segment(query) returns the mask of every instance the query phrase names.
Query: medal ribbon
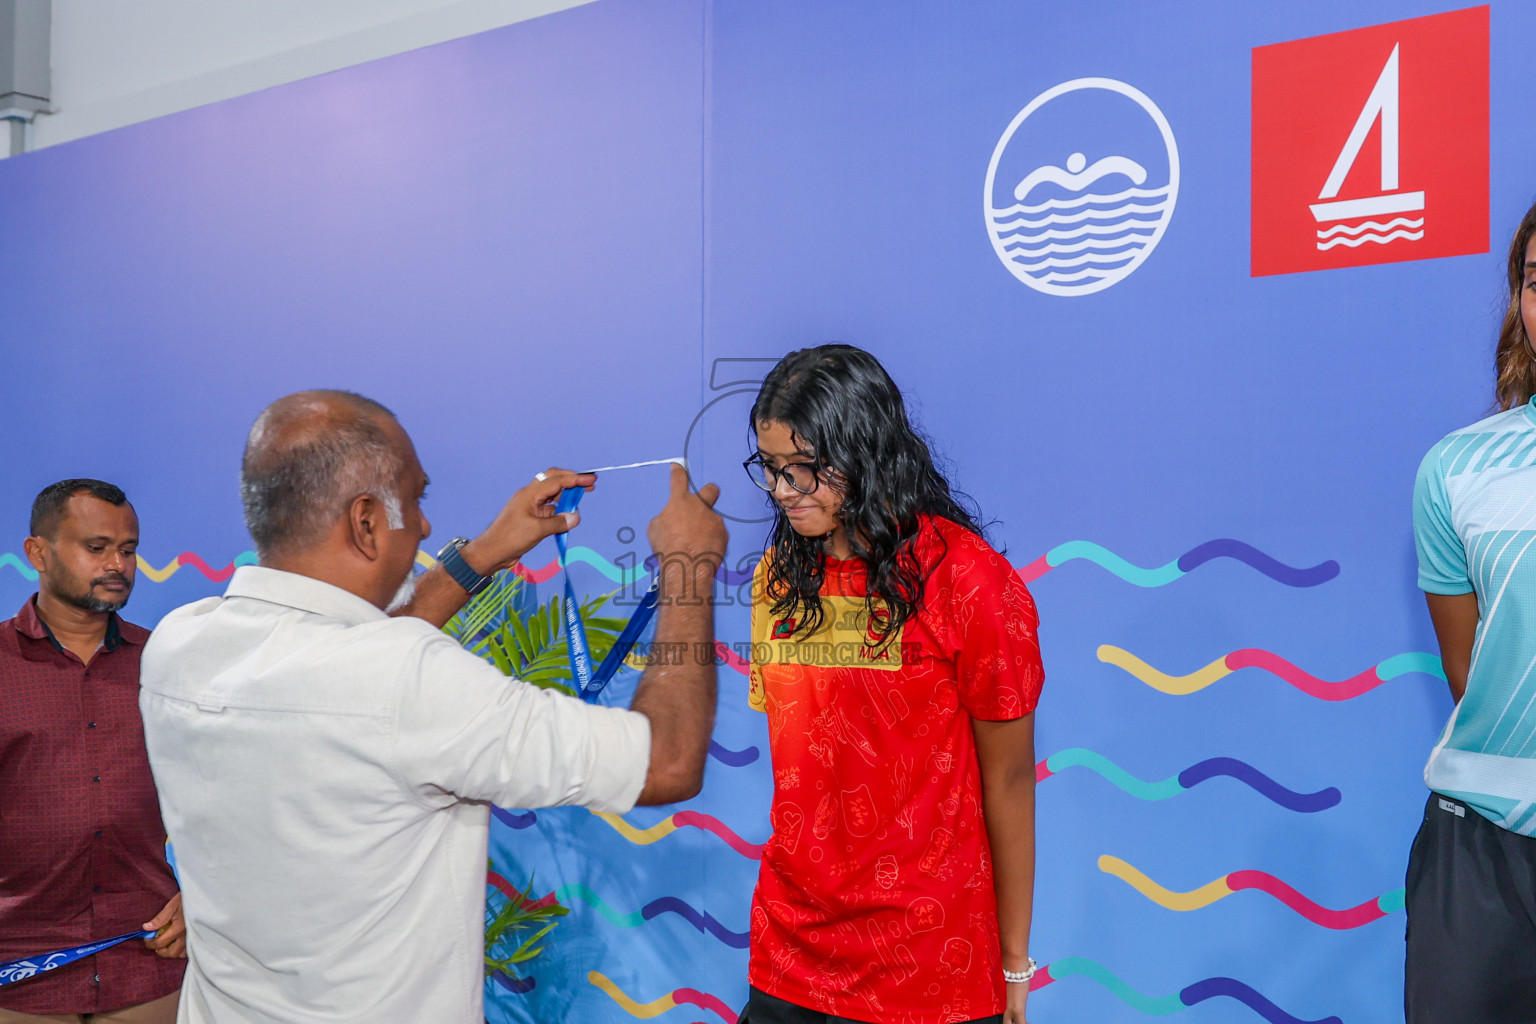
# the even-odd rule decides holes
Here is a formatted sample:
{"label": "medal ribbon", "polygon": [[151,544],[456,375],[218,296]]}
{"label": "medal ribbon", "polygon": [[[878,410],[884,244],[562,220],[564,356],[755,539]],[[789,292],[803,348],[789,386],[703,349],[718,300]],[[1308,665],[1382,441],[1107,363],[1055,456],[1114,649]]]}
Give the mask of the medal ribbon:
{"label": "medal ribbon", "polygon": [[[556,540],[564,587],[563,613],[566,629],[568,655],[572,679],[579,696],[587,702],[593,702],[616,673],[654,616],[658,597],[659,575],[654,578],[651,585],[600,665],[593,670],[590,645],[568,570],[566,535],[557,533]],[[575,511],[586,491],[580,486],[563,491],[556,508],[557,514]],[[598,472],[672,463],[681,463],[681,459],[663,459],[587,471]]]}
{"label": "medal ribbon", "polygon": [[154,931],[138,930],[116,937],[0,964],[0,986],[5,986],[66,965],[126,941],[137,938],[149,938],[156,934]]}

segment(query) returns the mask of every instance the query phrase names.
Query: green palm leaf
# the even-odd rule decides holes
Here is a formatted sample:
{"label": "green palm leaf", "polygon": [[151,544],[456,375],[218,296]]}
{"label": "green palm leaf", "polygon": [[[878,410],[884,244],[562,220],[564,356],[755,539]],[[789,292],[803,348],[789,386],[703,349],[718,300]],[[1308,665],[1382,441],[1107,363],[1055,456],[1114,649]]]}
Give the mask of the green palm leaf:
{"label": "green palm leaf", "polygon": [[[495,583],[473,598],[443,629],[470,652],[493,663],[501,673],[540,687],[575,695],[564,630],[563,599],[558,593],[538,608],[519,611],[522,578],[503,572]],[[568,910],[557,903],[537,908],[532,907],[532,877],[526,890],[511,896],[495,889],[487,900],[484,966],[487,975],[500,971],[517,978],[517,966],[538,957],[545,949],[544,941]],[[580,603],[577,613],[585,626],[593,665],[600,664],[612,649],[626,621],[598,614],[614,595],[608,593]]]}
{"label": "green palm leaf", "polygon": [[555,928],[559,918],[567,915],[570,911],[556,900],[542,906],[534,906],[533,891],[534,880],[531,875],[526,889],[508,894],[498,889],[489,894],[486,910],[484,968],[487,975],[497,972],[503,972],[514,978],[519,976],[515,966],[533,959],[545,948],[536,944]]}
{"label": "green palm leaf", "polygon": [[[538,608],[520,613],[518,608],[522,579],[509,573],[472,600],[443,628],[470,651],[496,665],[502,673],[539,686],[573,693],[574,681],[571,674],[564,627],[563,596],[556,594]],[[610,651],[626,623],[624,619],[599,614],[615,595],[607,593],[581,602],[577,613],[586,628],[589,650],[594,664],[600,664]]]}

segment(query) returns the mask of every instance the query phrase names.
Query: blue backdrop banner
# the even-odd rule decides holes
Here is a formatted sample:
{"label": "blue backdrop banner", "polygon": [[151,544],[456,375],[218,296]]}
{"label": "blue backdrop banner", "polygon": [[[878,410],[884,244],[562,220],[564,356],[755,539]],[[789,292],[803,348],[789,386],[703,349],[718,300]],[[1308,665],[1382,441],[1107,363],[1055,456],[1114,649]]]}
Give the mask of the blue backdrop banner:
{"label": "blue backdrop banner", "polygon": [[[870,348],[906,390],[920,422],[1038,600],[1048,680],[1038,714],[1039,846],[1031,1017],[1046,1022],[1401,1020],[1404,864],[1425,797],[1421,767],[1451,705],[1414,573],[1409,501],[1417,462],[1436,440],[1488,411],[1494,334],[1503,311],[1502,248],[1536,190],[1536,125],[1516,109],[1536,7],[1513,0],[1469,7],[1423,0],[1043,4],[701,0],[603,0],[557,14],[0,162],[0,269],[15,299],[0,330],[9,383],[0,421],[9,439],[0,491],[0,615],[36,588],[21,548],[31,497],[56,478],[96,475],[125,487],[143,522],[137,587],[127,616],[150,627],[171,607],[215,592],[252,554],[241,524],[236,474],[245,431],[267,401],[300,387],[349,387],[398,412],[434,482],[428,513],[443,535],[472,535],[537,468],[620,464],[683,448],[694,482],[718,481],[733,540],[718,589],[721,705],[703,793],[685,804],[610,816],[577,809],[495,811],[489,885],[555,899],[570,908],[522,975],[487,979],[489,1020],[733,1022],[745,1001],[749,911],[772,785],[763,718],[746,707],[747,582],[768,533],[763,493],[741,473],[756,383],[785,351],[834,339]],[[659,471],[602,477],[565,557],[575,594],[638,602],[646,586],[644,526],[667,496]],[[527,557],[523,575],[541,584],[559,572],[553,543]],[[637,673],[623,671],[599,699],[626,703]]]}

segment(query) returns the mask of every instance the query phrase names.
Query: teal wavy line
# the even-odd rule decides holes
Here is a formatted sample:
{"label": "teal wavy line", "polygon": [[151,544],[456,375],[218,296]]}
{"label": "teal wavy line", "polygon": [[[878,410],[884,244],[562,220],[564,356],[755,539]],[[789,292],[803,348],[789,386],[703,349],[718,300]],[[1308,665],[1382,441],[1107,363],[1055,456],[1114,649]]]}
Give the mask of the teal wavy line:
{"label": "teal wavy line", "polygon": [[1150,1015],[1169,1015],[1186,1009],[1186,1005],[1177,993],[1162,997],[1151,997],[1138,992],[1101,965],[1090,959],[1078,957],[1070,957],[1052,961],[1049,965],[1049,975],[1055,981],[1074,975],[1083,975],[1091,978],[1124,1002],[1143,1013]]}
{"label": "teal wavy line", "polygon": [[0,552],[0,568],[10,564],[23,578],[34,582],[38,580],[38,573],[29,565],[10,552]]}
{"label": "teal wavy line", "polygon": [[1177,776],[1155,782],[1149,782],[1134,776],[1101,754],[1087,748],[1069,748],[1052,755],[1046,761],[1047,767],[1053,774],[1069,767],[1085,767],[1095,772],[1117,787],[1136,798],[1149,801],[1164,800],[1185,791]]}
{"label": "teal wavy line", "polygon": [[1186,573],[1179,568],[1177,559],[1162,566],[1148,569],[1137,566],[1098,544],[1088,541],[1077,540],[1064,543],[1052,548],[1046,555],[1046,563],[1054,568],[1074,559],[1084,559],[1093,562],[1126,582],[1145,588],[1164,586],[1182,577]]}
{"label": "teal wavy line", "polygon": [[1385,914],[1391,914],[1405,909],[1405,902],[1406,892],[1405,888],[1398,888],[1382,895],[1377,901],[1379,909]]}
{"label": "teal wavy line", "polygon": [[1376,674],[1384,681],[1389,681],[1399,676],[1412,673],[1422,673],[1432,675],[1442,680],[1446,679],[1442,663],[1437,655],[1420,652],[1409,652],[1388,658],[1376,667]]}
{"label": "teal wavy line", "polygon": [[574,896],[592,907],[612,925],[622,928],[633,928],[645,923],[642,913],[638,911],[627,915],[618,913],[606,904],[601,897],[584,885],[578,883],[561,886],[555,890],[556,899],[562,903],[568,902],[570,897]]}
{"label": "teal wavy line", "polygon": [[646,580],[650,574],[643,564],[627,570],[608,560],[594,550],[584,546],[574,546],[569,549],[566,558],[567,562],[582,562],[594,568],[611,581],[622,586],[628,586],[638,581]]}

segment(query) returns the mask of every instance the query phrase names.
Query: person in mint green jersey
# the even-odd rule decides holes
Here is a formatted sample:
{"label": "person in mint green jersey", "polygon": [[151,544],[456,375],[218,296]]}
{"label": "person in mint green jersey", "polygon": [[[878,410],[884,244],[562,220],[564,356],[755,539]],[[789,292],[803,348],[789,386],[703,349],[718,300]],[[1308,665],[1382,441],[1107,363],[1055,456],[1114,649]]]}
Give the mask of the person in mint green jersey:
{"label": "person in mint green jersey", "polygon": [[1408,1024],[1536,1022],[1536,401],[1536,205],[1520,222],[1508,256],[1509,302],[1496,350],[1496,399],[1500,412],[1448,436],[1429,450],[1417,474],[1413,509],[1419,585],[1425,591],[1455,707],[1424,769],[1431,794],[1411,852],[1406,880],[1407,932],[1405,1003]]}

